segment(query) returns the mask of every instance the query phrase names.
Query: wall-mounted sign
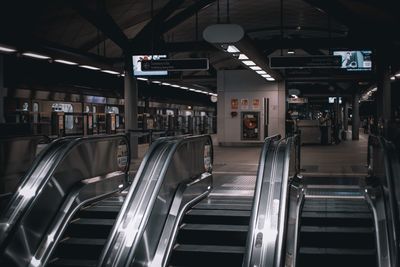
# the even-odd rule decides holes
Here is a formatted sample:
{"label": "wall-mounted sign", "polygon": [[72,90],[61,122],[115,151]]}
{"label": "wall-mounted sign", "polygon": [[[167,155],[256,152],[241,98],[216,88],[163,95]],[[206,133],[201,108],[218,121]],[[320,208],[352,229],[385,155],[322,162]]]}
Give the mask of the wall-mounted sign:
{"label": "wall-mounted sign", "polygon": [[242,120],[241,121],[242,125],[241,130],[242,128],[241,135],[241,139],[244,140],[259,140],[260,138],[260,113],[258,112],[242,112],[241,115]]}
{"label": "wall-mounted sign", "polygon": [[198,58],[194,59],[166,59],[154,60],[142,61],[141,64],[142,70],[149,71],[186,71],[209,70],[209,60],[206,58]]}
{"label": "wall-mounted sign", "polygon": [[340,68],[342,64],[341,56],[281,56],[277,57],[270,57],[270,67],[273,69],[308,68]]}
{"label": "wall-mounted sign", "polygon": [[241,99],[241,109],[243,110],[247,110],[249,107],[249,103],[248,99]]}
{"label": "wall-mounted sign", "polygon": [[291,104],[303,104],[308,103],[308,98],[288,98],[288,103]]}
{"label": "wall-mounted sign", "polygon": [[234,98],[236,99],[231,99],[231,109],[233,110],[237,110],[239,107],[239,103],[238,99]]}
{"label": "wall-mounted sign", "polygon": [[252,107],[254,110],[258,110],[260,107],[260,99],[253,99],[252,103]]}

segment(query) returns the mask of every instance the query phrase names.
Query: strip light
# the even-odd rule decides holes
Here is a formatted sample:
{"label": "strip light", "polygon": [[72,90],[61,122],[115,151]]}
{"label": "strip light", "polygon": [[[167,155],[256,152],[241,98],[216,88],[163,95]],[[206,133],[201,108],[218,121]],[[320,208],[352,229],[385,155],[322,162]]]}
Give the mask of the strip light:
{"label": "strip light", "polygon": [[50,57],[43,55],[35,53],[30,52],[26,52],[26,53],[21,54],[28,57],[30,57],[38,59],[50,59]]}
{"label": "strip light", "polygon": [[227,52],[232,53],[240,53],[240,50],[233,45],[229,45],[227,49]]}
{"label": "strip light", "polygon": [[108,74],[112,74],[119,75],[119,72],[114,71],[110,70],[101,70],[101,72],[108,73]]}
{"label": "strip light", "polygon": [[94,67],[95,66],[85,65],[79,65],[79,67],[92,70],[100,70],[100,68]]}
{"label": "strip light", "polygon": [[59,59],[54,60],[55,62],[68,65],[78,65],[77,63],[70,61]]}
{"label": "strip light", "polygon": [[9,53],[16,52],[16,50],[12,48],[4,46],[0,46],[0,50],[1,52],[5,52]]}

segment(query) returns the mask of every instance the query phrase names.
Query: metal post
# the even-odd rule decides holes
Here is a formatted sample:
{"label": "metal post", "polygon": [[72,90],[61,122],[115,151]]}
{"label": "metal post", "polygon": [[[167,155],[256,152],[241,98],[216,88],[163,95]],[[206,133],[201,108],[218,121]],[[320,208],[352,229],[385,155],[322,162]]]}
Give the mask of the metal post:
{"label": "metal post", "polygon": [[4,104],[4,98],[6,95],[6,89],[4,85],[4,56],[2,55],[0,55],[0,123],[5,123],[5,119],[4,112],[5,109]]}
{"label": "metal post", "polygon": [[358,93],[357,93],[353,95],[353,99],[352,112],[353,110],[352,119],[352,140],[359,140],[359,129],[360,125],[359,110],[359,98],[360,98]]}
{"label": "metal post", "polygon": [[133,67],[132,58],[129,56],[127,56],[125,62],[124,92],[125,108],[124,112],[125,114],[125,131],[130,141],[131,155],[131,159],[138,158],[138,137],[128,131],[132,130],[137,130],[138,112],[137,110],[138,106],[138,88],[136,79],[133,76]]}

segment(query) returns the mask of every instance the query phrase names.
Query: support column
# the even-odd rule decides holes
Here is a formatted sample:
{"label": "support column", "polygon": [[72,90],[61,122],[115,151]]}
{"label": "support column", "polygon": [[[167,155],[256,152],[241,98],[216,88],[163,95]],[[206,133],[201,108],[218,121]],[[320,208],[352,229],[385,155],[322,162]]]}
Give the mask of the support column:
{"label": "support column", "polygon": [[136,130],[138,121],[138,89],[137,82],[133,75],[133,71],[132,60],[129,55],[125,60],[125,66],[124,89],[124,96],[125,108],[124,112],[125,116],[125,131],[130,141],[131,157],[133,158],[131,159],[138,158],[138,138],[134,134],[129,132],[129,130]]}
{"label": "support column", "polygon": [[2,55],[0,55],[0,123],[5,123],[5,118],[4,109],[5,111],[4,103],[4,99],[6,96],[6,89],[4,86],[4,56]]}
{"label": "support column", "polygon": [[389,125],[391,118],[391,80],[390,82],[391,71],[387,56],[387,52],[381,51],[376,58],[377,58],[377,119],[378,133],[386,137],[388,136]]}
{"label": "support column", "polygon": [[348,117],[349,113],[348,115],[349,104],[347,100],[343,99],[344,101],[344,114],[343,123],[344,131],[348,131]]}
{"label": "support column", "polygon": [[353,96],[352,111],[352,140],[359,140],[359,130],[360,126],[359,107],[359,100],[360,98],[359,93],[355,93]]}

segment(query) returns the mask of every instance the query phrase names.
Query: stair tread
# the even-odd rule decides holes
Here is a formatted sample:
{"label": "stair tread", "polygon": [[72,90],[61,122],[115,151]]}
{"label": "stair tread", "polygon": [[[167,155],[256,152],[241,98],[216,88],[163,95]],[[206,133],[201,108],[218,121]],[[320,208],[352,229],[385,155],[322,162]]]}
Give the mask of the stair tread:
{"label": "stair tread", "polygon": [[52,261],[49,265],[52,266],[54,265],[59,266],[79,266],[92,267],[96,267],[97,265],[97,260],[93,260],[77,259],[57,258],[53,260]]}
{"label": "stair tread", "polygon": [[174,249],[175,251],[190,252],[196,252],[217,253],[237,253],[241,254],[245,252],[245,247],[239,246],[228,246],[208,245],[196,245],[178,244]]}
{"label": "stair tread", "polygon": [[300,254],[311,254],[340,255],[375,255],[376,252],[375,249],[360,249],[340,248],[323,248],[305,247],[301,247],[300,250]]}
{"label": "stair tread", "polygon": [[217,231],[224,232],[228,231],[239,232],[247,232],[248,230],[248,226],[246,225],[232,225],[212,224],[183,224],[181,227],[182,230],[186,230],[205,231]]}
{"label": "stair tread", "polygon": [[115,219],[108,219],[90,218],[77,218],[71,222],[71,224],[80,225],[90,225],[113,226],[115,222]]}
{"label": "stair tread", "polygon": [[71,245],[105,245],[107,239],[91,238],[82,238],[72,237],[68,237],[64,239],[63,239],[61,243]]}
{"label": "stair tread", "polygon": [[339,233],[373,233],[375,228],[371,227],[348,227],[322,226],[301,226],[300,232],[320,232]]}
{"label": "stair tread", "polygon": [[188,212],[187,211],[187,215],[209,216],[223,216],[242,217],[250,217],[251,215],[251,211],[245,210],[222,210],[204,209],[193,209]]}

